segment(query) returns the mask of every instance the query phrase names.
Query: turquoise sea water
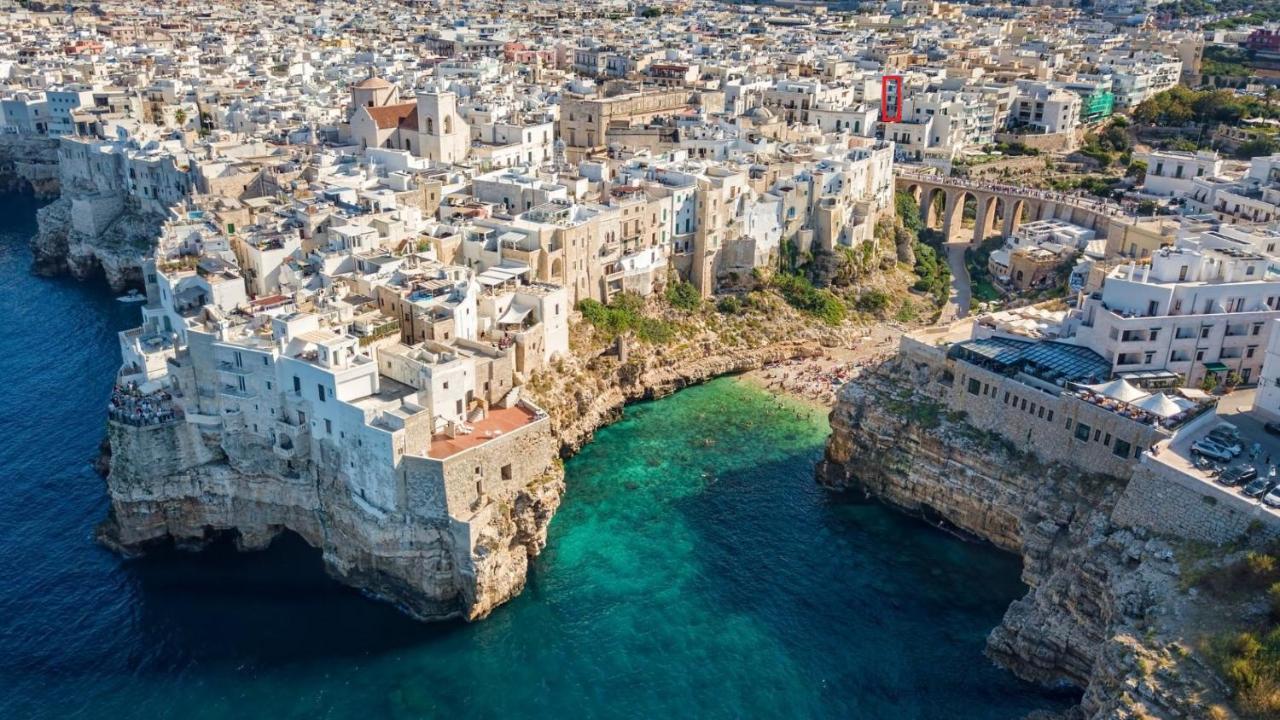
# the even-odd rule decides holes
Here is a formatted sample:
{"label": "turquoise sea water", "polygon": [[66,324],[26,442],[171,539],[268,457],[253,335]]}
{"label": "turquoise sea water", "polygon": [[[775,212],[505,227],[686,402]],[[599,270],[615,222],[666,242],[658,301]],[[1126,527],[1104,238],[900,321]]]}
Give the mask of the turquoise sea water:
{"label": "turquoise sea water", "polygon": [[26,239],[34,228],[30,199],[0,195],[0,370],[6,398],[0,410],[0,692],[0,718],[651,718],[655,717],[1012,718],[1037,708],[1063,708],[1075,699],[1025,684],[990,665],[982,655],[984,637],[1022,588],[1015,558],[959,540],[874,504],[858,504],[823,493],[811,478],[826,432],[824,417],[727,378],[631,409],[567,465],[569,492],[523,595],[480,624],[421,625],[324,577],[318,556],[295,538],[285,538],[263,553],[240,555],[223,546],[198,555],[174,553],[128,562],[92,544],[91,529],[106,511],[103,485],[88,465],[101,437],[104,405],[118,357],[114,331],[136,324],[137,307],[115,302],[103,286],[30,277]]}

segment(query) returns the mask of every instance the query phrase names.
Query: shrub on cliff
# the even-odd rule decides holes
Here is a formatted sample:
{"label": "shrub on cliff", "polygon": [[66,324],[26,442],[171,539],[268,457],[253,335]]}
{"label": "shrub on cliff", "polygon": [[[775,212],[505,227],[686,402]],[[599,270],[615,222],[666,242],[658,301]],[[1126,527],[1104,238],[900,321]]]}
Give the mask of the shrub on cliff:
{"label": "shrub on cliff", "polygon": [[721,313],[727,315],[736,315],[741,313],[743,309],[743,303],[738,297],[731,295],[726,295],[717,301],[717,310]]}
{"label": "shrub on cliff", "polygon": [[779,272],[773,279],[774,286],[789,304],[801,311],[820,318],[830,325],[839,325],[845,318],[847,309],[840,299],[828,290],[817,289],[804,277]]}
{"label": "shrub on cliff", "polygon": [[680,281],[668,283],[665,293],[666,300],[675,308],[687,311],[697,310],[701,306],[702,298],[696,288],[691,283]]}
{"label": "shrub on cliff", "polygon": [[648,317],[643,314],[644,299],[633,293],[621,293],[608,305],[589,299],[580,302],[578,308],[585,320],[598,330],[608,340],[614,339],[617,335],[630,331],[640,340],[656,344],[664,344],[669,342],[675,337],[675,328],[669,323],[659,319]]}

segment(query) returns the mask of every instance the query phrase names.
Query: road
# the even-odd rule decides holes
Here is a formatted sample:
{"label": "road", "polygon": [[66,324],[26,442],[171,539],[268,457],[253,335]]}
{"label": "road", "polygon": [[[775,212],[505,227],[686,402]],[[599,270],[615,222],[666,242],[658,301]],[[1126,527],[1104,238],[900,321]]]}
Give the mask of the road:
{"label": "road", "polygon": [[947,306],[943,308],[939,319],[939,323],[946,323],[966,317],[969,312],[971,300],[971,283],[965,260],[965,251],[971,244],[964,242],[953,242],[946,245],[947,256],[952,278],[951,289]]}

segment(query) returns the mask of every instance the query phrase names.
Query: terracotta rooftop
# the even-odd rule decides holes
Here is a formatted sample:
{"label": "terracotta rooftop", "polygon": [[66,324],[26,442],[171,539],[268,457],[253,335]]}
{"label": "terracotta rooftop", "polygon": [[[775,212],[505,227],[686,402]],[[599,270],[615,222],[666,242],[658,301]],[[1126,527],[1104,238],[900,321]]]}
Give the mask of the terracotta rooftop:
{"label": "terracotta rooftop", "polygon": [[471,434],[450,438],[442,434],[437,435],[432,438],[428,454],[433,459],[443,459],[525,426],[536,419],[536,414],[520,405],[512,408],[492,408],[484,420],[471,424],[474,430]]}
{"label": "terracotta rooftop", "polygon": [[372,118],[379,129],[386,129],[400,127],[405,127],[411,129],[417,129],[417,102],[408,102],[399,104],[365,108]]}

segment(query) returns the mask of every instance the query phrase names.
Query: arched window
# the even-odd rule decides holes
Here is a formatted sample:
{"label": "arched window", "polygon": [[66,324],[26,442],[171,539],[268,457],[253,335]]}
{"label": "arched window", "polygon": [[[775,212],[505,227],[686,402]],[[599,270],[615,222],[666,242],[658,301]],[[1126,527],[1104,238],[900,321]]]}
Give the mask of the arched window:
{"label": "arched window", "polygon": [[433,118],[427,116],[426,121],[426,134],[434,134],[434,125]]}
{"label": "arched window", "polygon": [[452,134],[453,130],[452,116],[447,114],[444,118],[443,127],[443,133],[447,135]]}

